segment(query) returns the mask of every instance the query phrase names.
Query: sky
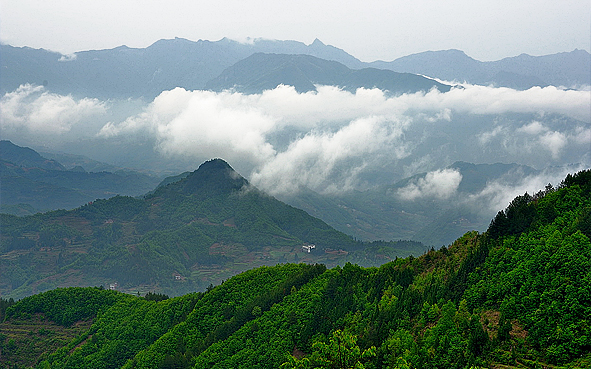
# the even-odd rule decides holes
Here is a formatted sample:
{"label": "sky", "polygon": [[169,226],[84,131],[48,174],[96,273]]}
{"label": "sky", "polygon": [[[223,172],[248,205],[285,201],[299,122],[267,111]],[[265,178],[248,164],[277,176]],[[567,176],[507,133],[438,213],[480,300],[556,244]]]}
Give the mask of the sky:
{"label": "sky", "polygon": [[12,45],[47,49],[67,54],[90,49],[108,49],[123,45],[131,47],[146,47],[160,39],[180,37],[195,41],[200,39],[215,41],[225,37],[241,41],[258,38],[299,41],[309,44],[317,38],[323,42],[342,49],[363,61],[385,60],[390,61],[403,56],[430,50],[460,49],[473,58],[483,61],[497,60],[521,54],[543,55],[580,49],[591,50],[591,7],[588,0],[480,0],[416,0],[412,2],[396,0],[367,0],[363,2],[346,0],[304,0],[300,1],[266,0],[243,1],[239,0],[198,1],[194,0],[104,0],[100,1],[80,0],[0,0],[0,41]]}

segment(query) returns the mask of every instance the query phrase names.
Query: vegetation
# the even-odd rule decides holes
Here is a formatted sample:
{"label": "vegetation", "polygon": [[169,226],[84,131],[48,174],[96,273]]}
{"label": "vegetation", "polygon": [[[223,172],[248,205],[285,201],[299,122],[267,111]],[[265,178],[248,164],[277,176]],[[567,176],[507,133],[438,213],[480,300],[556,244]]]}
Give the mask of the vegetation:
{"label": "vegetation", "polygon": [[[591,170],[567,177],[557,188],[549,186],[538,194],[519,196],[493,220],[486,233],[469,232],[448,247],[429,251],[418,257],[399,258],[382,266],[366,268],[351,264],[329,269],[317,264],[286,264],[249,270],[203,292],[178,297],[129,295],[97,288],[58,289],[24,299],[6,309],[6,321],[0,325],[0,363],[6,367],[69,368],[454,368],[489,367],[519,368],[556,367],[583,368],[591,366],[591,244],[589,236],[591,204]],[[89,327],[58,347],[41,344],[44,336],[34,333],[26,340],[8,328],[27,320],[46,319],[68,327],[85,320],[91,323]]]}
{"label": "vegetation", "polygon": [[[160,187],[143,198],[116,196],[107,200],[99,199],[71,211],[62,210],[25,217],[1,214],[2,232],[0,238],[0,291],[3,297],[19,298],[59,287],[109,285],[117,283],[118,290],[130,293],[161,293],[174,296],[201,290],[248,269],[264,265],[291,262],[322,263],[329,266],[353,262],[366,266],[381,264],[393,258],[423,253],[423,244],[405,241],[365,244],[335,230],[322,221],[260,192],[241,177],[225,162],[219,159],[204,163],[198,170],[176,181]],[[301,246],[315,244],[314,252],[304,253]]]}

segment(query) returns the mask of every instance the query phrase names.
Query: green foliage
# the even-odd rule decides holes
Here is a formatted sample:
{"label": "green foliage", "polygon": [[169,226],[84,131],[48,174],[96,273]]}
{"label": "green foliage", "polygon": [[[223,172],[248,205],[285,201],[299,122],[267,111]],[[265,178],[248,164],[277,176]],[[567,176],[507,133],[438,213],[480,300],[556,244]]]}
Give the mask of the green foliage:
{"label": "green foliage", "polygon": [[[241,274],[210,290],[197,303],[194,309],[186,319],[157,340],[152,346],[139,353],[125,367],[143,368],[164,367],[170,363],[186,360],[194,360],[199,356],[206,356],[223,341],[230,339],[241,329],[249,333],[259,330],[254,326],[248,326],[254,320],[260,319],[272,306],[291,294],[293,289],[298,289],[327,269],[320,265],[290,264],[273,267],[262,267]],[[266,347],[263,342],[260,347]]]}
{"label": "green foliage", "polygon": [[362,351],[357,344],[357,337],[337,329],[332,333],[328,343],[318,340],[313,345],[313,352],[310,356],[299,359],[290,356],[286,362],[281,365],[281,368],[293,369],[304,368],[324,368],[347,369],[361,369],[366,368],[362,363],[365,359],[376,356],[376,350],[374,346]]}
{"label": "green foliage", "polygon": [[313,352],[311,356],[312,367],[323,368],[348,369],[363,369],[366,367],[361,363],[369,358],[376,356],[376,349],[374,346],[362,351],[357,344],[357,337],[339,330],[337,330],[332,333],[328,343],[322,341],[318,341],[313,344]]}
{"label": "green foliage", "polygon": [[0,323],[3,321],[6,313],[7,308],[15,304],[15,303],[14,299],[10,298],[11,299],[6,299],[0,298]]}
{"label": "green foliage", "polygon": [[50,356],[48,360],[54,367],[71,368],[85,368],[120,367],[136,353],[152,343],[174,326],[185,319],[201,296],[200,294],[190,294],[182,297],[155,302],[128,295],[118,301],[112,306],[102,312],[94,321],[89,331],[63,349]]}
{"label": "green foliage", "polygon": [[[152,294],[143,298],[95,288],[79,289],[59,289],[24,299],[7,309],[7,320],[26,319],[39,313],[65,326],[80,319],[94,319],[91,328],[38,363],[40,367],[74,368],[347,368],[445,368],[544,366],[586,367],[591,356],[591,243],[584,231],[591,205],[589,175],[583,173],[567,178],[559,188],[548,188],[543,193],[517,198],[503,213],[507,222],[502,228],[496,222],[497,235],[469,232],[448,247],[428,251],[421,256],[395,260],[376,268],[364,268],[350,263],[327,270],[323,265],[289,264],[253,269],[238,275],[205,292],[165,299],[163,294]],[[200,249],[183,243],[183,233],[196,244],[204,234],[203,227],[216,227],[208,224],[187,224],[178,233],[159,230],[148,234],[141,243],[165,260],[180,268],[185,265],[171,256],[174,252],[199,253]],[[6,335],[0,337],[3,352],[18,352],[18,343]],[[169,246],[170,251],[159,245],[167,237],[175,246]],[[51,334],[38,331],[39,339],[50,339]]]}
{"label": "green foliage", "polygon": [[[516,319],[521,323],[528,332],[527,340],[545,360],[555,363],[564,363],[578,357],[591,347],[591,331],[587,320],[591,313],[591,245],[588,237],[581,230],[591,206],[590,171],[585,171],[573,176],[569,176],[557,190],[549,189],[540,197],[526,204],[521,203],[519,208],[532,208],[527,213],[534,214],[530,227],[520,232],[500,232],[489,255],[483,265],[469,276],[471,286],[466,292],[466,297],[473,307],[481,306],[500,310],[504,319]],[[499,331],[499,340],[506,340],[511,329],[504,320]]]}
{"label": "green foliage", "polygon": [[58,289],[25,298],[7,309],[6,314],[6,319],[15,318],[20,318],[34,314],[42,314],[48,319],[63,326],[68,326],[78,321],[93,318],[99,311],[108,307],[123,298],[123,295],[114,291],[97,288],[87,288],[69,287],[71,288]]}
{"label": "green foliage", "polygon": [[[361,243],[330,227],[324,222],[258,191],[220,159],[205,163],[196,171],[177,181],[161,187],[142,199],[123,196],[116,196],[107,200],[98,199],[72,211],[58,211],[26,217],[18,217],[1,214],[3,232],[0,238],[0,271],[5,278],[0,279],[0,290],[3,296],[18,298],[59,286],[79,284],[82,279],[86,285],[117,282],[123,291],[138,290],[141,285],[173,296],[204,289],[210,284],[256,266],[295,260],[303,244],[315,244],[317,248],[312,262],[329,260],[333,265],[344,260],[346,252],[333,259],[323,251],[329,249],[353,251],[364,248]],[[364,258],[363,254],[351,256],[354,260]]]}
{"label": "green foliage", "polygon": [[161,301],[169,299],[169,296],[168,296],[164,294],[149,292],[144,296],[144,298],[145,300],[150,301]]}

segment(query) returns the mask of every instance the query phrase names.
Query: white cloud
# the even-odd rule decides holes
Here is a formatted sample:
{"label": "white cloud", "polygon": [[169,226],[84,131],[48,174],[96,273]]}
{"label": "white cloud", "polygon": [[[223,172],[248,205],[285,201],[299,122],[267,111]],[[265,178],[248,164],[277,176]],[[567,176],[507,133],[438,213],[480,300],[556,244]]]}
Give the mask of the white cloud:
{"label": "white cloud", "polygon": [[[369,117],[357,119],[334,133],[312,132],[292,142],[286,150],[277,154],[274,158],[261,166],[251,175],[251,181],[257,186],[274,194],[292,193],[297,191],[302,187],[307,187],[323,193],[336,193],[353,189],[358,175],[364,168],[368,159],[363,158],[375,156],[386,147],[395,143],[402,134],[402,130],[398,124],[378,117]],[[394,153],[399,159],[407,154],[401,144]]]}
{"label": "white cloud", "polygon": [[496,126],[493,130],[487,131],[480,134],[477,137],[481,145],[485,145],[487,144],[493,139],[498,136],[502,134],[506,134],[507,130],[505,127],[501,126]]}
{"label": "white cloud", "polygon": [[440,111],[447,108],[460,113],[481,114],[526,113],[554,113],[561,114],[581,120],[587,121],[591,119],[589,92],[576,90],[562,90],[553,86],[543,87],[534,87],[524,91],[519,91],[508,88],[493,88],[495,87],[464,84],[461,88],[453,88],[448,92],[444,93],[434,90],[427,93],[406,94],[394,99],[400,104],[406,106],[410,109],[417,109],[423,111]]}
{"label": "white cloud", "polygon": [[540,138],[541,145],[551,152],[553,158],[557,159],[560,155],[561,150],[565,147],[567,143],[567,139],[563,133],[555,131],[551,132],[548,132]]}
{"label": "white cloud", "polygon": [[77,59],[77,54],[75,53],[71,53],[73,54],[63,54],[58,60],[59,62],[63,62],[74,61]]}
{"label": "white cloud", "polygon": [[133,133],[145,130],[156,136],[159,150],[165,154],[204,157],[222,157],[232,161],[247,161],[253,163],[259,163],[269,159],[275,154],[273,147],[265,139],[265,134],[274,128],[275,121],[263,112],[254,104],[249,104],[249,97],[225,92],[220,94],[207,91],[187,91],[181,88],[161,93],[143,113],[129,118],[119,125],[109,123],[102,128],[99,135],[109,137],[124,133]]}
{"label": "white cloud", "polygon": [[424,177],[410,183],[406,186],[397,190],[396,193],[402,200],[414,200],[427,197],[434,197],[440,199],[446,199],[453,195],[457,190],[462,178],[461,173],[456,169],[448,169],[438,170],[427,173]]}
{"label": "white cloud", "polygon": [[532,195],[543,189],[549,183],[555,186],[559,185],[568,173],[575,173],[586,168],[583,166],[579,165],[575,167],[555,167],[547,169],[534,175],[525,176],[520,178],[518,174],[511,175],[511,181],[504,179],[498,179],[488,183],[484,189],[479,193],[468,196],[465,200],[466,203],[481,209],[485,212],[489,211],[493,214],[500,210],[505,209],[514,198],[527,192]]}
{"label": "white cloud", "polygon": [[[507,162],[521,160],[524,152],[531,156],[541,144],[548,157],[557,160],[568,150],[568,145],[588,138],[588,128],[554,125],[543,117],[553,114],[563,114],[576,119],[589,119],[590,101],[587,91],[566,91],[550,87],[518,91],[510,89],[468,85],[443,93],[436,90],[390,97],[378,89],[360,89],[353,93],[330,86],[317,86],[317,92],[299,93],[292,87],[283,85],[260,94],[246,95],[234,92],[187,91],[181,88],[163,92],[139,114],[132,116],[121,122],[105,124],[98,135],[105,137],[120,135],[147,135],[154,138],[158,150],[167,155],[203,160],[221,156],[237,168],[249,168],[244,172],[256,186],[276,194],[295,191],[304,186],[320,192],[338,192],[357,187],[362,174],[416,154],[415,149],[422,145],[455,143],[433,151],[424,151],[418,156],[403,164],[409,171],[420,157],[429,157],[439,161],[454,157],[456,152],[470,152],[464,147],[472,147],[474,141],[486,146],[486,153]],[[432,172],[426,182],[416,183],[401,193],[409,199],[428,195],[443,198],[452,194],[462,177],[449,172]],[[478,121],[480,116],[506,114],[529,114],[527,124],[499,119]],[[532,120],[531,114],[538,116],[538,120]],[[463,157],[452,160],[473,160]],[[437,141],[427,141],[437,136]]]}
{"label": "white cloud", "polygon": [[105,103],[95,99],[86,98],[77,100],[70,96],[63,96],[45,91],[44,87],[27,84],[21,86],[13,92],[7,93],[0,99],[1,125],[3,130],[14,131],[19,131],[23,130],[45,135],[47,134],[56,135],[69,131],[74,125],[82,123],[87,118],[106,113]]}
{"label": "white cloud", "polygon": [[580,126],[576,128],[575,133],[573,140],[578,144],[587,145],[591,152],[591,128],[587,128],[581,127]]}
{"label": "white cloud", "polygon": [[538,121],[534,121],[529,124],[525,125],[524,125],[518,129],[517,128],[517,132],[522,132],[531,135],[538,135],[541,133],[545,132],[549,129],[548,128]]}

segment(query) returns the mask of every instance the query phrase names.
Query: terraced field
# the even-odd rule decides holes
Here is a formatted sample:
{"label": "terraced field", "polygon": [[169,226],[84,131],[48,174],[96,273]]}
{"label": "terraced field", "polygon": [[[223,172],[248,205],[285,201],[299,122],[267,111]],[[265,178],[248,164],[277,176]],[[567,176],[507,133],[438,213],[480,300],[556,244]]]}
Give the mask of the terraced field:
{"label": "terraced field", "polygon": [[35,366],[39,362],[46,358],[46,356],[58,349],[65,346],[74,338],[78,336],[89,328],[93,324],[91,320],[78,322],[69,327],[60,326],[46,319],[41,315],[37,315],[29,320],[13,320],[6,322],[0,323],[0,367],[13,368],[13,367],[22,368]]}

